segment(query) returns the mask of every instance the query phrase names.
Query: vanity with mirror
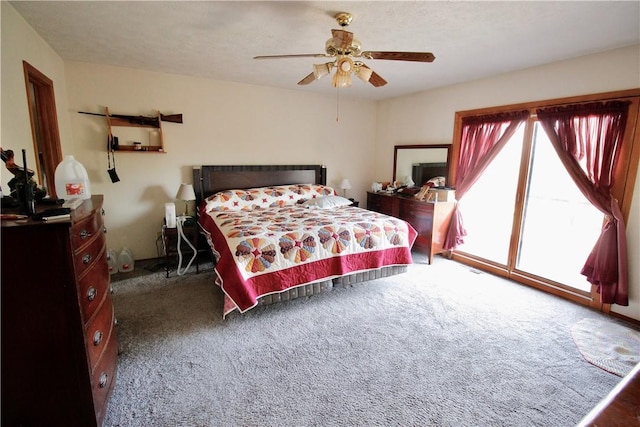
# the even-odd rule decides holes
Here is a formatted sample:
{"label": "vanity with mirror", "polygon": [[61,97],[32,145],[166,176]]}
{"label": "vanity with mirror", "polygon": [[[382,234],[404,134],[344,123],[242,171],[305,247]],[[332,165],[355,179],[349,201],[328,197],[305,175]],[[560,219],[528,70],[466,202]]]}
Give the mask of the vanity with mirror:
{"label": "vanity with mirror", "polygon": [[[374,192],[367,192],[367,209],[379,212],[405,220],[413,226],[418,233],[414,246],[427,252],[429,264],[432,263],[434,255],[445,252],[443,248],[444,242],[456,201],[442,201],[438,202],[418,200],[414,196],[414,192],[390,192],[384,191]],[[432,178],[444,175],[446,186],[449,182],[450,145],[395,145],[394,152],[393,182],[419,188]]]}

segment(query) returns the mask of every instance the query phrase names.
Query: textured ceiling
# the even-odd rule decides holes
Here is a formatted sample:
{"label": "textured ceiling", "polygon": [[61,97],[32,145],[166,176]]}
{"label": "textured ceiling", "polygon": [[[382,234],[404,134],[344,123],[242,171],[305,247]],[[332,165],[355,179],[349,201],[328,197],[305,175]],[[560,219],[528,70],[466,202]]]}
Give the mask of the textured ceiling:
{"label": "textured ceiling", "polygon": [[253,60],[256,55],[307,53],[324,53],[324,46],[333,28],[339,28],[333,17],[337,11],[351,12],[355,18],[348,28],[361,41],[363,50],[410,51],[431,51],[437,57],[433,63],[369,60],[364,62],[389,82],[378,89],[355,78],[351,88],[341,90],[341,95],[369,99],[384,99],[634,44],[640,43],[640,2],[548,1],[529,2],[387,1],[318,2],[172,1],[11,1],[12,5],[64,60],[79,61],[322,93],[334,93],[330,77],[299,87],[297,82],[312,71],[312,64],[327,61],[316,58]]}

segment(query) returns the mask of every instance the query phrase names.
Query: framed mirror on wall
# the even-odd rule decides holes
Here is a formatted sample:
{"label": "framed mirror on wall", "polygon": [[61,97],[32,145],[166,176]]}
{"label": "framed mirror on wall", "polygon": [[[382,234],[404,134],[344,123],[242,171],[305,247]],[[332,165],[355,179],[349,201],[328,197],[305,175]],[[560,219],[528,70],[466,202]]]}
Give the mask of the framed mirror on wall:
{"label": "framed mirror on wall", "polygon": [[413,180],[414,186],[421,187],[427,181],[432,178],[439,176],[444,176],[446,180],[446,185],[449,185],[449,177],[450,151],[451,145],[447,144],[435,144],[431,145],[423,144],[421,145],[394,145],[394,152],[393,182],[399,181],[405,184],[409,177]]}

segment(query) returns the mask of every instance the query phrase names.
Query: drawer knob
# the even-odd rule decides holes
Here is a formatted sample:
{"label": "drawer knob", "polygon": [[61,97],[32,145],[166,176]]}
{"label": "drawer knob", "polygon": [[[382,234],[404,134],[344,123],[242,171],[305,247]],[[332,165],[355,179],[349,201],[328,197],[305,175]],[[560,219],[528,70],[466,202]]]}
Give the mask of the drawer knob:
{"label": "drawer knob", "polygon": [[102,372],[99,378],[99,382],[98,384],[100,388],[104,388],[107,385],[108,381],[108,376],[106,373]]}
{"label": "drawer knob", "polygon": [[94,333],[93,342],[94,346],[98,346],[101,342],[103,337],[103,333],[101,331],[97,331]]}
{"label": "drawer knob", "polygon": [[91,237],[91,233],[86,230],[83,229],[80,233],[80,238],[83,240],[89,237]]}
{"label": "drawer knob", "polygon": [[107,233],[107,229],[105,225],[103,228],[103,233],[106,234]]}
{"label": "drawer knob", "polygon": [[90,263],[92,258],[90,254],[85,254],[82,259],[83,264],[85,264],[85,265]]}
{"label": "drawer knob", "polygon": [[94,300],[97,295],[97,291],[94,287],[90,287],[87,292],[87,298],[90,302]]}

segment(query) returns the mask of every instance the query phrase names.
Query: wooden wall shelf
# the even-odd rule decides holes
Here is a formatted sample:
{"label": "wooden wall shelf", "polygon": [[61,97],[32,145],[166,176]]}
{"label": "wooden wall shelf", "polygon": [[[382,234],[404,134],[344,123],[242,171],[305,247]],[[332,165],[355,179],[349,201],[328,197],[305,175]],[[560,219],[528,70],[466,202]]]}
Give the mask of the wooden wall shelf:
{"label": "wooden wall shelf", "polygon": [[146,145],[148,146],[142,146],[141,149],[136,149],[138,148],[132,145],[119,145],[118,149],[113,151],[124,151],[129,152],[146,153],[151,152],[164,153],[164,150],[162,146],[152,146]]}
{"label": "wooden wall shelf", "polygon": [[121,141],[126,143],[124,144],[118,144],[118,148],[113,151],[125,152],[148,153],[166,153],[164,147],[161,116],[160,112],[157,112],[157,124],[158,125],[132,121],[132,120],[119,117],[115,117],[110,114],[108,107],[106,107],[105,112],[108,128],[108,132],[111,137],[118,136],[113,133],[113,127],[128,127],[152,129],[150,132],[157,132],[157,136],[153,142],[157,142],[160,144],[156,144],[149,142],[151,138],[149,136],[146,141],[140,141],[141,143],[140,147],[135,146],[132,144],[126,144],[130,141]]}

